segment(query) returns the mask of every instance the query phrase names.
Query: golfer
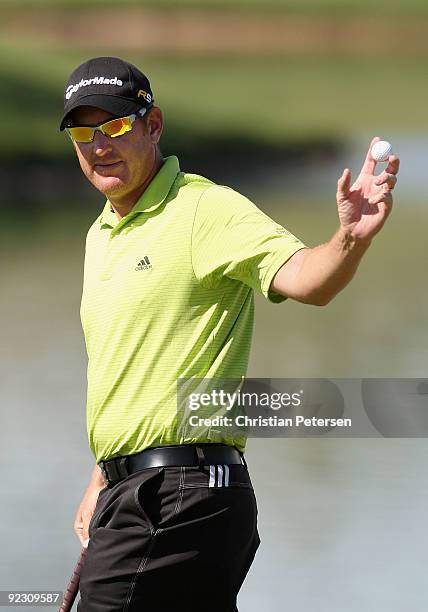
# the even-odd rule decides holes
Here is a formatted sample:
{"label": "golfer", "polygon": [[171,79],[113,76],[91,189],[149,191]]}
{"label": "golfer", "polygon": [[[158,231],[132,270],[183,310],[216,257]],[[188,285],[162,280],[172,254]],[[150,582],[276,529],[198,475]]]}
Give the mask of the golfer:
{"label": "golfer", "polygon": [[329,242],[310,249],[239,193],[199,176],[181,171],[177,157],[163,158],[159,144],[164,121],[147,77],[133,65],[116,57],[101,57],[88,60],[73,72],[66,86],[64,113],[60,128],[68,132],[84,175],[108,200],[87,234],[81,316],[88,356],[87,423],[89,442],[96,461],[90,482],[76,515],[74,529],[88,552],[80,583],[79,612],[237,612],[237,595],[259,547],[256,500],[244,456],[245,440],[214,427],[198,437],[179,423],[178,379],[239,379],[246,374],[253,325],[254,289],[276,304],[289,298],[309,304],[326,305],[352,278],[361,259],[390,213],[399,160],[391,155],[387,169],[375,177],[375,164],[369,151],[359,176],[351,188],[350,170],[344,170],[337,187],[339,227]]}

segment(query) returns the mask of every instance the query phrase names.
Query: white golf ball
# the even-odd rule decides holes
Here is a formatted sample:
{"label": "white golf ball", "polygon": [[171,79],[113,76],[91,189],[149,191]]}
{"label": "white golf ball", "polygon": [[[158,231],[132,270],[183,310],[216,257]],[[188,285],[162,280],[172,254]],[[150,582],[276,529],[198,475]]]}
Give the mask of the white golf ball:
{"label": "white golf ball", "polygon": [[373,145],[371,150],[371,154],[373,158],[376,162],[383,162],[388,161],[388,157],[392,154],[392,145],[387,141],[378,141]]}

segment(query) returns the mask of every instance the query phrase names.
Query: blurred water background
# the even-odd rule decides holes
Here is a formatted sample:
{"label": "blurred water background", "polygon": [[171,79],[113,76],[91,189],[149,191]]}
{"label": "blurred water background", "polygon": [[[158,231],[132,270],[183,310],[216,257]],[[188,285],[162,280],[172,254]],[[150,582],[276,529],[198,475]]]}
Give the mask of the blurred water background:
{"label": "blurred water background", "polygon": [[[101,196],[84,182],[66,136],[58,132],[63,85],[77,63],[96,55],[121,55],[150,75],[156,100],[166,114],[163,154],[178,154],[183,170],[203,174],[241,191],[310,246],[328,240],[336,228],[335,183],[345,166],[358,173],[370,139],[376,134],[391,141],[403,161],[393,214],[363,261],[352,284],[325,309],[293,303],[270,305],[259,295],[249,377],[426,377],[428,349],[426,259],[428,130],[426,121],[428,37],[428,6],[420,0],[362,0],[358,3],[335,0],[245,0],[102,2],[32,0],[0,1],[1,217],[0,232],[2,341],[0,378],[1,532],[0,589],[62,589],[80,548],[72,530],[73,518],[93,465],[85,434],[85,355],[79,312],[85,232],[104,204]],[[240,611],[298,609],[306,612],[425,611],[428,592],[426,581],[426,467],[428,452],[426,439],[323,439],[249,440],[248,457],[259,506],[262,546],[240,596]]]}

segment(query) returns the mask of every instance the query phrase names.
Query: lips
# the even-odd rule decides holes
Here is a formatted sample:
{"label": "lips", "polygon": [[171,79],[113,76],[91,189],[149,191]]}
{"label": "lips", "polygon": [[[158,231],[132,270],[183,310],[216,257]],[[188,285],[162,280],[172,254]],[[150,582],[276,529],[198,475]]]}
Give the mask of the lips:
{"label": "lips", "polygon": [[97,172],[99,172],[104,173],[115,169],[122,163],[121,161],[117,161],[117,162],[104,163],[100,163],[94,164],[93,169]]}
{"label": "lips", "polygon": [[105,168],[115,166],[121,163],[121,161],[116,161],[118,162],[111,162],[105,163],[107,162],[102,163],[98,163],[94,164],[94,167],[100,167]]}

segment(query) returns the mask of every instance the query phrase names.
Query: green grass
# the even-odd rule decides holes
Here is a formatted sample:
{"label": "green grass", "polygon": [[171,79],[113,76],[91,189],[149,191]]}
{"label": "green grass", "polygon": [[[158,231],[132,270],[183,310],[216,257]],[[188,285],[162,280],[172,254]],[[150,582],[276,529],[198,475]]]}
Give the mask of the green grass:
{"label": "green grass", "polygon": [[[150,74],[156,101],[165,111],[165,137],[170,143],[192,148],[202,138],[214,138],[225,142],[244,138],[250,141],[276,144],[341,139],[356,132],[377,133],[392,127],[399,130],[418,130],[426,124],[426,102],[428,98],[428,81],[426,77],[426,59],[394,57],[394,61],[378,63],[371,58],[341,57],[295,57],[291,58],[223,57],[151,57],[132,53],[125,56]],[[0,112],[4,116],[1,155],[32,153],[51,155],[65,155],[70,149],[68,139],[57,131],[62,109],[62,91],[68,75],[77,64],[91,56],[106,53],[107,49],[77,50],[58,48],[54,52],[29,44],[16,46],[12,41],[0,42],[0,77],[4,85],[0,105]],[[120,51],[109,48],[108,53],[114,54]]]}

